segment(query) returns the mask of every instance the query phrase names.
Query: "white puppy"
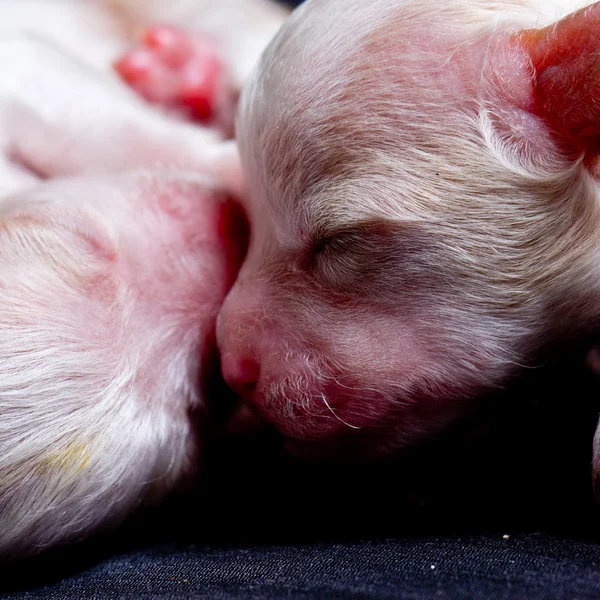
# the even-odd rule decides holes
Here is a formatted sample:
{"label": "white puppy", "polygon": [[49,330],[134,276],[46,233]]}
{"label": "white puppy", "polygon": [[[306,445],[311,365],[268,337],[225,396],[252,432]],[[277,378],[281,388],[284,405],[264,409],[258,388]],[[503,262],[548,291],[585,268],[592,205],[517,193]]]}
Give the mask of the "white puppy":
{"label": "white puppy", "polygon": [[121,37],[120,26],[94,4],[58,0],[42,2],[2,0],[4,33],[0,39],[0,256],[0,365],[0,555],[20,555],[84,537],[99,528],[119,522],[140,503],[160,498],[186,480],[199,464],[202,436],[211,420],[205,397],[217,360],[214,331],[216,314],[236,274],[245,246],[244,223],[229,195],[241,189],[236,149],[216,132],[169,119],[147,105],[113,76],[107,62],[127,49],[130,37]]}
{"label": "white puppy", "polygon": [[[264,55],[259,68],[243,95],[238,125],[240,150],[248,183],[248,210],[252,234],[247,259],[219,317],[218,335],[225,378],[265,420],[275,425],[298,452],[365,456],[392,451],[422,441],[465,413],[484,394],[503,385],[525,367],[540,364],[545,352],[575,340],[584,345],[597,336],[600,313],[600,199],[598,161],[600,145],[600,3],[576,13],[581,2],[537,0],[443,0],[433,3],[416,0],[309,0],[292,15]],[[595,471],[600,471],[600,450],[596,449]]]}

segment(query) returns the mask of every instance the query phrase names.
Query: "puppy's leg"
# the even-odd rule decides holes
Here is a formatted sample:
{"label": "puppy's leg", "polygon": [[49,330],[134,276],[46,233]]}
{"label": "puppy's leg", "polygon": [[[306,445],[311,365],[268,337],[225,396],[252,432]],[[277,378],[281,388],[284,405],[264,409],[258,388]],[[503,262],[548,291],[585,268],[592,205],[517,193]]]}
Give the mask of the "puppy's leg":
{"label": "puppy's leg", "polygon": [[233,144],[224,144],[216,133],[169,119],[154,111],[116,81],[93,71],[48,43],[26,36],[13,36],[0,41],[0,68],[5,75],[0,82],[0,150],[7,159],[28,167],[33,173],[45,177],[94,172],[127,170],[138,167],[176,167],[181,169],[200,170],[217,179],[219,184],[230,189],[239,186],[240,174],[236,171],[237,157]]}
{"label": "puppy's leg", "polygon": [[216,43],[210,39],[198,37],[174,26],[153,26],[144,31],[142,45],[126,53],[116,62],[115,67],[121,78],[146,100],[164,107],[196,122],[215,125],[222,130],[232,132],[237,92],[232,84],[229,70],[221,56]]}

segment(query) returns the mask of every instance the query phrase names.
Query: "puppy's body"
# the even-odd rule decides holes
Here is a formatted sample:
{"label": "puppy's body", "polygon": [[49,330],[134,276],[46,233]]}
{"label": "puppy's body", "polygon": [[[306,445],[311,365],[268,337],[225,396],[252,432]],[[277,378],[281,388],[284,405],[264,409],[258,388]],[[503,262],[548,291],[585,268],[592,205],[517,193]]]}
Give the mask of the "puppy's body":
{"label": "puppy's body", "polygon": [[154,111],[118,81],[106,78],[43,40],[26,35],[16,34],[0,39],[0,63],[9,75],[0,82],[0,149],[5,170],[14,174],[0,181],[0,191],[5,192],[30,180],[84,173],[118,172],[141,167],[171,167],[202,171],[219,179],[224,187],[235,189],[242,185],[236,169],[237,153],[233,144],[222,141],[216,132],[169,119]]}
{"label": "puppy's body", "polygon": [[238,269],[245,241],[228,194],[240,188],[235,147],[222,141],[217,133],[172,120],[151,109],[126,88],[37,36],[14,34],[0,39],[0,61],[4,74],[0,87],[0,288],[2,296],[0,323],[0,555],[21,555],[82,538],[100,528],[119,522],[143,501],[158,499],[185,481],[198,466],[202,442],[212,420],[205,401],[206,388],[217,362],[214,327],[217,313]]}
{"label": "puppy's body", "polygon": [[542,29],[582,5],[572,2],[448,0],[432,5],[411,0],[377,0],[371,3],[308,0],[289,20],[266,53],[243,98],[239,124],[240,147],[250,190],[248,205],[252,234],[248,257],[220,316],[219,335],[225,378],[264,417],[290,437],[291,445],[346,455],[387,452],[421,440],[462,415],[471,401],[504,383],[526,365],[534,366],[544,347],[572,337],[586,338],[597,331],[600,288],[598,186],[595,176],[599,116],[597,110],[598,5],[551,29]]}
{"label": "puppy's body", "polygon": [[[146,0],[0,0],[0,7],[3,17],[0,23],[0,40],[18,34],[42,41],[69,55],[86,68],[92,69],[101,77],[114,80],[118,74],[146,99],[159,106],[173,118],[196,121],[230,137],[233,130],[233,118],[240,90],[254,64],[289,12],[269,0],[239,0],[191,2],[187,0],[168,2]],[[165,24],[174,25],[187,31],[179,37],[189,39],[189,59],[172,62],[172,52],[153,41],[148,49],[144,47],[149,31]]]}
{"label": "puppy's body", "polygon": [[130,175],[74,178],[50,182],[0,201],[0,288],[2,292],[0,360],[2,367],[0,391],[0,555],[42,550],[53,544],[79,539],[100,527],[117,523],[143,501],[160,499],[197,469],[202,441],[211,421],[204,395],[217,362],[214,340],[215,317],[238,268],[240,253],[226,195],[215,190],[209,180],[180,173],[142,172]]}

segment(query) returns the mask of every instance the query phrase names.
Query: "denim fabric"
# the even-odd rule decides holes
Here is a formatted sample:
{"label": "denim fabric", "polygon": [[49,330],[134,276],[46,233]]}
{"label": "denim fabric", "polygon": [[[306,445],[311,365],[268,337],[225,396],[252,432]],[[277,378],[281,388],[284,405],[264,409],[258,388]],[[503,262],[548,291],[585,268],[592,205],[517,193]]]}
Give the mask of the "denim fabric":
{"label": "denim fabric", "polygon": [[312,544],[303,546],[285,546],[223,548],[190,544],[183,546],[161,546],[134,553],[115,556],[98,565],[49,587],[11,593],[1,596],[7,600],[24,600],[28,598],[106,600],[185,600],[189,599],[224,600],[240,600],[397,598],[404,600],[444,599],[485,600],[578,600],[600,598],[600,546],[590,542],[567,540],[540,534],[513,535],[507,540],[501,535],[426,537],[415,539]]}

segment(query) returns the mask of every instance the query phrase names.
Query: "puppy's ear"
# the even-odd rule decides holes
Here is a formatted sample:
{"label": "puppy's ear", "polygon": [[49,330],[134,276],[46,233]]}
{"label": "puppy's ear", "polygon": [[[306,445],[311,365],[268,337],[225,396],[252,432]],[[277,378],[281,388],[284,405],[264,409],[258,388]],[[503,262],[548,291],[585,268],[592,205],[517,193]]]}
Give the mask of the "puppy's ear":
{"label": "puppy's ear", "polygon": [[20,250],[32,254],[39,254],[50,263],[60,249],[77,259],[87,256],[105,262],[113,262],[117,253],[114,235],[100,214],[91,214],[82,209],[67,210],[49,203],[40,202],[18,207],[14,210],[8,210],[5,215],[0,215],[0,230],[3,234],[2,243],[12,247],[14,251]]}
{"label": "puppy's ear", "polygon": [[531,62],[534,74],[533,89],[530,111],[543,119],[549,126],[556,140],[565,151],[575,158],[583,154],[595,156],[600,152],[600,1],[590,6],[569,15],[551,26],[541,29],[520,31],[512,40],[524,49]]}

